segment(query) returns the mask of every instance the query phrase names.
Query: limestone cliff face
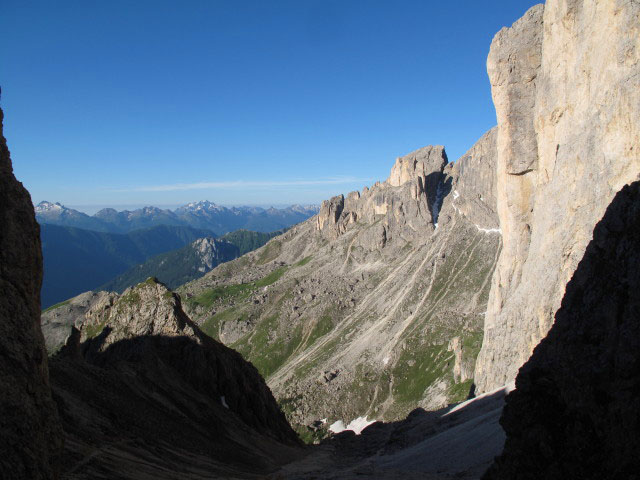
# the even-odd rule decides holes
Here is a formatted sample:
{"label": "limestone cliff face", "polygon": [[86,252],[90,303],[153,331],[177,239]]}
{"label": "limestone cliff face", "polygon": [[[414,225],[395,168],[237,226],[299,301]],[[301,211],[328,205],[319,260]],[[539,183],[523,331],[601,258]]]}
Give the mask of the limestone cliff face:
{"label": "limestone cliff face", "polygon": [[451,179],[455,189],[451,192],[452,198],[443,200],[443,206],[451,202],[454,209],[483,231],[490,231],[494,233],[500,233],[497,211],[497,189],[496,185],[497,149],[497,127],[494,127],[480,138],[469,151],[456,161],[451,170]]}
{"label": "limestone cliff face", "polygon": [[640,254],[640,182],[635,182],[618,193],[594,231],[593,238],[566,289],[566,293],[549,334],[535,349],[533,355],[521,369],[517,378],[517,389],[508,395],[501,422],[507,435],[504,452],[487,475],[486,479],[636,479],[640,468],[640,436],[640,398],[637,391],[640,381]]}
{"label": "limestone cliff face", "polygon": [[0,468],[3,478],[20,479],[44,479],[55,478],[59,454],[62,446],[62,434],[56,409],[51,397],[48,374],[47,357],[40,325],[40,288],[42,280],[42,261],[38,226],[29,194],[13,175],[11,160],[2,129],[3,113],[0,109],[0,292],[0,407]]}
{"label": "limestone cliff face", "polygon": [[476,365],[476,381],[479,391],[488,391],[514,379],[517,371],[551,327],[566,286],[584,252],[595,225],[616,192],[624,185],[638,178],[640,170],[640,27],[640,3],[614,0],[550,0],[543,6],[532,7],[513,27],[501,30],[494,39],[487,63],[498,120],[497,204],[503,238],[503,249],[493,278],[485,327],[483,346]]}
{"label": "limestone cliff face", "polygon": [[392,169],[389,177],[386,183],[391,186],[401,186],[408,182],[415,182],[416,191],[416,198],[419,193],[423,193],[427,196],[428,204],[433,205],[436,201],[438,189],[441,180],[437,175],[446,165],[448,160],[443,146],[428,146],[422,148],[403,157],[398,158]]}
{"label": "limestone cliff face", "polygon": [[367,235],[367,242],[372,248],[381,247],[395,235],[406,240],[415,240],[417,236],[433,232],[444,195],[444,169],[448,162],[444,147],[440,146],[427,146],[402,157],[397,158],[386,181],[382,183],[378,182],[370,188],[366,188],[361,192],[351,192],[345,199],[342,194],[324,202],[316,219],[316,229],[322,231],[327,238],[334,239],[347,231],[350,225],[359,221],[366,223],[381,222],[375,230],[375,235]]}

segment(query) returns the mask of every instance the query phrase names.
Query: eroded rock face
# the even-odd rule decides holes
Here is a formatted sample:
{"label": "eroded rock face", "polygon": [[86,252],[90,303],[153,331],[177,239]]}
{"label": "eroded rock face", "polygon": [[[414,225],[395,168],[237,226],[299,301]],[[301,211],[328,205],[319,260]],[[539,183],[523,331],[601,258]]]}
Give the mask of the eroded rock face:
{"label": "eroded rock face", "polygon": [[184,313],[178,296],[152,278],[120,295],[110,294],[88,304],[80,328],[70,335],[66,345],[50,362],[53,393],[62,417],[67,443],[63,458],[63,474],[79,478],[141,478],[145,475],[161,478],[243,477],[267,473],[300,454],[299,441],[257,370],[236,352],[213,340],[202,332]]}
{"label": "eroded rock face", "polygon": [[496,171],[497,163],[497,127],[494,127],[482,136],[461,158],[456,161],[451,170],[452,184],[456,187],[451,193],[455,209],[467,218],[479,228],[486,230],[499,231],[499,219],[497,213],[496,187],[497,179]]}
{"label": "eroded rock face", "polygon": [[394,235],[413,240],[426,233],[432,233],[435,226],[445,193],[445,168],[448,162],[444,146],[427,146],[397,159],[386,182],[378,182],[370,188],[366,188],[361,192],[350,192],[346,199],[340,195],[323,202],[316,220],[316,229],[322,232],[327,239],[334,240],[349,230],[350,226],[358,221],[365,223],[379,222],[374,235],[362,236],[360,240],[362,246],[372,250],[383,247]]}
{"label": "eroded rock face", "polygon": [[0,226],[0,329],[0,468],[3,478],[20,479],[42,479],[55,478],[58,458],[62,445],[62,433],[56,409],[51,397],[48,374],[47,357],[40,325],[40,288],[42,280],[42,261],[38,226],[29,194],[13,175],[11,160],[2,129],[3,113],[0,109]]}
{"label": "eroded rock face", "polygon": [[323,230],[328,227],[334,227],[335,235],[339,233],[335,227],[341,216],[344,206],[344,195],[339,195],[334,197],[329,200],[325,200],[321,205],[320,210],[316,217],[316,226],[317,230]]}
{"label": "eroded rock face", "polygon": [[535,6],[510,28],[501,30],[494,39],[488,61],[488,68],[498,119],[497,205],[503,237],[503,248],[493,279],[486,320],[483,346],[477,362],[475,378],[479,391],[491,390],[514,379],[517,371],[551,327],[566,286],[584,252],[594,226],[615,194],[624,185],[637,179],[640,171],[640,22],[640,3],[611,0],[550,0],[543,6]]}
{"label": "eroded rock face", "polygon": [[595,229],[593,238],[566,289],[566,293],[549,334],[536,348],[532,356],[520,370],[517,379],[517,389],[508,396],[501,422],[507,435],[506,448],[487,475],[486,479],[638,479],[640,442],[640,398],[637,393],[640,382],[640,203],[640,182],[635,182],[618,193]]}
{"label": "eroded rock face", "polygon": [[[201,264],[198,267],[199,271],[204,272],[210,270],[215,266],[222,262],[227,260],[230,256],[230,252],[234,250],[233,246],[227,243],[217,242],[214,238],[209,237],[205,238],[199,239],[192,243],[193,247],[198,253]],[[235,254],[236,258],[238,256],[236,252]]]}
{"label": "eroded rock face", "polygon": [[393,186],[401,186],[408,182],[416,182],[416,185],[419,189],[419,193],[426,193],[430,206],[435,203],[437,190],[441,179],[431,174],[442,171],[447,164],[448,160],[443,146],[427,146],[397,159],[387,180],[387,184]]}
{"label": "eroded rock face", "polygon": [[84,319],[81,326],[81,342],[92,338],[106,329],[110,332],[102,338],[100,350],[104,350],[110,345],[124,339],[147,335],[176,336],[185,335],[198,341],[199,337],[192,323],[182,310],[179,297],[152,278],[137,286],[126,290],[121,296],[111,293],[106,295],[102,292],[103,301],[93,302],[85,312]]}

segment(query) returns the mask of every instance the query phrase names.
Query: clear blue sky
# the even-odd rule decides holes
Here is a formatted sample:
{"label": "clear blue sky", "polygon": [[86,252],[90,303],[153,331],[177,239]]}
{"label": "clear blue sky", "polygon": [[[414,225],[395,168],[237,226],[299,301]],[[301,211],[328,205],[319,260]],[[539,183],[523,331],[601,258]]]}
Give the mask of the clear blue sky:
{"label": "clear blue sky", "polygon": [[485,65],[492,36],[503,26],[509,26],[537,1],[526,0],[468,1],[242,0],[216,1],[110,0],[46,1],[6,0],[0,1],[0,80],[6,132],[17,176],[29,189],[35,202],[45,199],[71,205],[178,204],[205,198],[220,204],[262,204],[317,203],[325,198],[385,179],[395,158],[428,144],[444,144],[451,160],[458,158],[496,121]]}

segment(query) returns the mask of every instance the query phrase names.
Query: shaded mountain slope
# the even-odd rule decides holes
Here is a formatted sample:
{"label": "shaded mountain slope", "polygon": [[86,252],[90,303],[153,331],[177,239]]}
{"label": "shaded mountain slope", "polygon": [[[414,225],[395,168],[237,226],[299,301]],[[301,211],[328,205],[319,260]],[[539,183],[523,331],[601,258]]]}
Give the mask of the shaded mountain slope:
{"label": "shaded mountain slope", "polygon": [[226,234],[217,239],[209,238],[201,238],[179,249],[154,256],[143,263],[135,266],[113,279],[97,288],[96,290],[114,291],[120,293],[127,288],[135,285],[150,277],[156,277],[170,288],[175,288],[183,284],[201,277],[219,264],[236,258],[258,248],[263,245],[270,239],[284,232],[280,231],[267,233],[242,230],[238,230]]}
{"label": "shaded mountain slope", "polygon": [[256,477],[273,470],[280,464],[300,456],[299,442],[257,371],[238,354],[203,334],[182,311],[179,297],[154,281],[150,280],[126,292],[123,296],[107,295],[89,311],[80,327],[69,337],[66,347],[50,361],[51,380],[54,397],[60,411],[66,438],[63,466],[64,478],[192,478],[245,478]]}
{"label": "shaded mountain slope", "polygon": [[[109,479],[262,478],[282,464],[302,456],[299,441],[257,371],[238,354],[203,334],[182,311],[179,298],[161,285],[151,280],[121,296],[104,294],[78,322],[81,332],[69,325],[66,348],[48,362],[39,323],[40,308],[39,295],[42,272],[39,231],[29,195],[13,176],[8,150],[0,128],[0,215],[4,223],[0,235],[0,284],[4,292],[0,300],[0,477],[15,479]],[[4,117],[0,109],[0,126]]]}
{"label": "shaded mountain slope", "polygon": [[239,257],[262,246],[268,242],[272,238],[282,234],[287,230],[279,230],[266,233],[261,231],[252,231],[244,229],[240,229],[235,231],[224,234],[219,239],[234,244],[239,250]]}
{"label": "shaded mountain slope", "polygon": [[[208,333],[241,352],[264,375],[295,427],[309,440],[340,419],[345,424],[358,417],[389,420],[402,418],[417,406],[434,409],[465,398],[471,387],[475,357],[479,349],[490,279],[501,241],[495,210],[495,130],[491,130],[456,165],[448,165],[443,147],[427,147],[397,160],[386,182],[324,202],[318,215],[272,240],[260,250],[218,267],[204,277],[180,288],[187,313]],[[312,434],[305,426],[326,419],[319,432]]]}
{"label": "shaded mountain slope", "polygon": [[154,255],[181,247],[199,238],[212,235],[210,231],[184,227],[160,226],[148,229],[133,231],[125,235],[99,232],[55,225],[43,224],[41,227],[42,249],[44,261],[44,276],[41,296],[43,309],[83,292],[93,289]]}
{"label": "shaded mountain slope", "polygon": [[121,293],[126,289],[139,283],[150,277],[156,277],[170,288],[175,288],[189,281],[199,278],[216,266],[221,263],[235,259],[239,256],[239,250],[234,244],[209,237],[205,237],[197,240],[179,249],[157,255],[140,264],[135,266],[113,279],[97,288],[96,290],[113,291]]}
{"label": "shaded mountain slope", "polygon": [[566,293],[549,334],[540,343],[527,363],[520,369],[516,382],[517,389],[508,396],[501,422],[508,436],[504,451],[485,479],[636,479],[640,471],[640,395],[640,232],[640,182],[635,182],[619,191],[594,231],[594,236],[566,289]]}

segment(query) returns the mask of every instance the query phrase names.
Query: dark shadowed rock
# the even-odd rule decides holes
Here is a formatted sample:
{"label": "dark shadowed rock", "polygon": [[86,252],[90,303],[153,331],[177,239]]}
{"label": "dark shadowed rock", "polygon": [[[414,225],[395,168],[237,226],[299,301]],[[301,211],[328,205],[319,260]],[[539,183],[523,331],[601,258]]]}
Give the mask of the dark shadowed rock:
{"label": "dark shadowed rock", "polygon": [[507,435],[504,451],[487,474],[485,479],[631,479],[640,477],[640,329],[640,182],[635,182],[618,193],[594,231],[594,237],[567,288],[561,307],[556,314],[555,323],[548,335],[536,348],[530,360],[521,368],[517,378],[517,389],[508,396],[501,422]]}
{"label": "dark shadowed rock", "polygon": [[187,478],[244,477],[264,474],[301,455],[299,441],[257,370],[237,353],[207,336],[184,314],[179,297],[152,278],[119,296],[112,294],[88,304],[79,331],[73,328],[65,346],[50,362],[52,388],[61,416],[67,439],[63,460],[63,474],[70,478]]}
{"label": "dark shadowed rock", "polygon": [[503,445],[504,437],[499,421],[506,390],[498,390],[460,404],[435,411],[426,411],[419,408],[414,410],[403,420],[389,423],[377,422],[367,427],[358,436],[352,431],[346,430],[324,441],[304,458],[285,466],[270,478],[274,480],[304,480],[311,479],[354,480],[363,478],[381,480],[477,480]]}
{"label": "dark shadowed rock", "polygon": [[40,325],[40,305],[39,296],[42,277],[42,261],[38,228],[29,194],[14,177],[8,149],[2,131],[3,113],[0,109],[0,292],[0,406],[0,473],[3,479],[39,479],[54,478],[56,461],[62,446],[62,436],[57,413],[52,399],[48,380],[47,357]]}

